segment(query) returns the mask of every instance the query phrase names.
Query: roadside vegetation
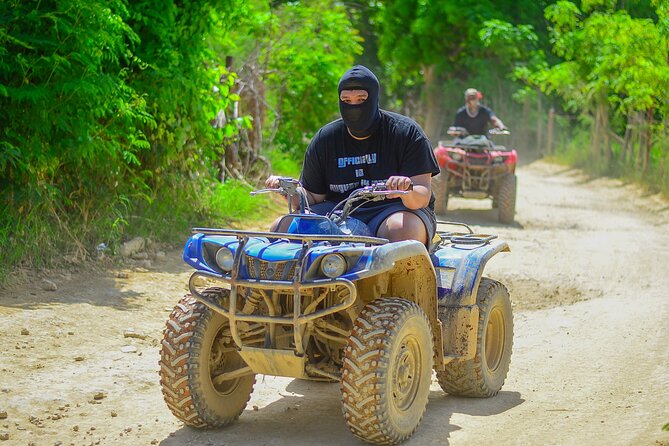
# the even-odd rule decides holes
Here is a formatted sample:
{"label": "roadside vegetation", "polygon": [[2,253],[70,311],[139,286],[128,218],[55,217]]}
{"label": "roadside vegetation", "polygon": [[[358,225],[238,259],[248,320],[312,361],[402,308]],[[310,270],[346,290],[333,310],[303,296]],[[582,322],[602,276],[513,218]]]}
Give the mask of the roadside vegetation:
{"label": "roadside vegetation", "polygon": [[525,159],[549,154],[598,174],[622,176],[641,182],[654,191],[669,193],[668,104],[665,93],[669,88],[669,6],[662,0],[504,1],[333,1],[190,0],[182,1],[73,0],[29,2],[10,0],[0,2],[0,284],[17,267],[47,267],[67,259],[88,259],[102,243],[113,253],[127,239],[138,234],[178,246],[185,239],[190,226],[221,226],[265,218],[276,209],[266,198],[251,198],[247,193],[271,172],[297,177],[307,142],[322,124],[337,118],[336,84],[343,71],[357,62],[370,67],[382,81],[382,107],[410,115],[420,123],[434,144],[444,136],[467,86],[481,89],[487,102],[514,132],[504,144],[516,147]]}

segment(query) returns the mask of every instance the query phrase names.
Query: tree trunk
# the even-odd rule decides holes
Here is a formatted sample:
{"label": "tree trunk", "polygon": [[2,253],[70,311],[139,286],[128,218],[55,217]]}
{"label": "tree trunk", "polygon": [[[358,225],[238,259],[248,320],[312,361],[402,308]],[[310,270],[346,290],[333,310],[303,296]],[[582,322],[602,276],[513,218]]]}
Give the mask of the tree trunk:
{"label": "tree trunk", "polygon": [[667,166],[669,150],[667,148],[668,128],[668,123],[666,117],[663,121],[663,129],[662,142],[660,145],[662,153],[661,158],[660,173],[660,177],[663,183],[665,181],[667,173]]}
{"label": "tree trunk", "polygon": [[541,91],[537,88],[537,120],[536,124],[537,126],[536,145],[536,149],[540,151],[542,146],[543,140],[543,117],[542,104]]}
{"label": "tree trunk", "polygon": [[628,158],[627,153],[629,150],[630,143],[632,135],[632,114],[627,114],[627,122],[624,136],[620,156],[620,162],[623,167]]}
{"label": "tree trunk", "polygon": [[591,150],[592,160],[599,160],[599,154],[600,134],[599,130],[600,122],[600,107],[597,105],[595,109],[595,113],[593,126],[592,133]]}
{"label": "tree trunk", "polygon": [[601,121],[601,127],[600,129],[602,133],[603,143],[603,151],[606,162],[606,168],[610,167],[611,162],[612,158],[612,153],[610,133],[609,125],[608,108],[605,103],[602,104]]}
{"label": "tree trunk", "polygon": [[554,131],[555,111],[554,107],[550,107],[548,115],[547,130],[547,135],[545,149],[545,153],[549,155],[552,154],[553,148]]}
{"label": "tree trunk", "polygon": [[654,109],[649,109],[646,114],[646,135],[644,155],[644,170],[646,170],[650,163],[650,158],[652,146],[652,127],[654,116]]}
{"label": "tree trunk", "polygon": [[[513,139],[512,146],[517,146],[521,151],[526,152],[530,149],[528,141],[530,141],[530,130],[529,125],[525,125],[519,130],[520,136],[520,144],[518,145],[515,144],[515,138]],[[521,122],[526,123],[530,123],[530,111],[531,107],[530,96],[525,96],[523,103],[523,118]],[[511,135],[516,134],[516,131]]]}
{"label": "tree trunk", "polygon": [[424,130],[431,142],[436,145],[441,135],[444,117],[443,102],[443,93],[441,84],[439,81],[438,71],[435,65],[424,68],[424,78],[425,84],[423,93],[424,93],[426,107],[425,116]]}
{"label": "tree trunk", "polygon": [[635,149],[635,164],[638,171],[643,171],[643,163],[642,148],[644,144],[643,117],[642,112],[636,112],[636,123],[637,143]]}

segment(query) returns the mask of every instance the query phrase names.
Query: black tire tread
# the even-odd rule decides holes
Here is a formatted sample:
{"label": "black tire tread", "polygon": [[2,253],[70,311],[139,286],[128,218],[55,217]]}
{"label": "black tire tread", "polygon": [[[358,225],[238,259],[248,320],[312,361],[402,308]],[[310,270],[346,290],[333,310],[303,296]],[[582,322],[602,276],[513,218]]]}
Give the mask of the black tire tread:
{"label": "black tire tread", "polygon": [[[161,387],[165,402],[174,416],[189,426],[203,428],[221,427],[230,424],[239,418],[250,398],[253,388],[238,413],[223,419],[208,408],[202,396],[201,385],[201,378],[198,361],[205,329],[212,317],[212,311],[189,294],[179,301],[168,318],[163,334],[159,372]],[[228,290],[212,287],[202,293],[213,300],[217,299]]]}
{"label": "black tire tread", "polygon": [[[400,435],[393,431],[386,404],[385,385],[386,374],[379,373],[378,369],[386,370],[390,359],[390,340],[398,333],[403,321],[415,315],[423,318],[428,329],[430,325],[426,315],[418,305],[405,299],[395,298],[381,298],[367,304],[356,320],[345,351],[341,384],[343,413],[347,424],[353,434],[367,442],[377,444],[396,444],[409,438],[413,432]],[[431,333],[428,357],[430,371],[432,368]],[[415,431],[426,410],[423,406]]]}
{"label": "black tire tread", "polygon": [[515,174],[507,174],[501,178],[496,202],[498,210],[498,216],[500,223],[509,224],[513,222],[515,217],[516,198],[517,186],[517,178]]}

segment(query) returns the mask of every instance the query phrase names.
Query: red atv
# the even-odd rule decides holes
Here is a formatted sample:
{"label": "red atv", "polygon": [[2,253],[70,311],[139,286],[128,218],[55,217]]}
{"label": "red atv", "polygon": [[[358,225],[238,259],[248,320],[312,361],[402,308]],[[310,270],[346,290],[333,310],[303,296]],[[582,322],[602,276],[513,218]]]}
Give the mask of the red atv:
{"label": "red atv", "polygon": [[[492,208],[498,208],[499,222],[507,224],[514,221],[517,180],[515,173],[517,154],[515,150],[494,144],[486,135],[471,135],[462,127],[449,127],[448,134],[456,138],[452,141],[440,141],[434,152],[441,169],[441,174],[433,178],[433,189],[435,196],[435,212],[440,215],[446,214],[449,195],[479,199],[492,198]],[[489,134],[509,134],[508,130],[491,129]]]}

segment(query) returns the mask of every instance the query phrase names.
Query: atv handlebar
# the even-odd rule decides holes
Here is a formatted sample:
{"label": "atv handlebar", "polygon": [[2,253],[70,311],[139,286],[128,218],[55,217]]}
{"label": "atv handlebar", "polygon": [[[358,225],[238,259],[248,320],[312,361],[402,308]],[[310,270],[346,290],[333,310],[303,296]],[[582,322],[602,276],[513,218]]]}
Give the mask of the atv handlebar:
{"label": "atv handlebar", "polygon": [[305,191],[298,180],[288,177],[278,177],[279,184],[279,188],[266,188],[257,190],[250,192],[251,196],[255,195],[274,192],[279,193],[287,198],[289,209],[289,213],[293,213],[292,204],[292,198],[297,195],[299,198],[300,213],[304,213],[309,210],[308,199]]}
{"label": "atv handlebar", "polygon": [[[413,189],[413,182],[410,184],[409,189],[404,191],[387,189],[384,181],[378,183],[360,188],[355,190],[346,198],[337,204],[326,216],[336,221],[345,221],[347,217],[360,207],[365,204],[370,202],[383,200],[390,195],[408,195]],[[338,209],[342,209],[340,214],[334,214]],[[363,201],[355,206],[353,204]]]}
{"label": "atv handlebar", "polygon": [[[470,135],[466,128],[457,126],[452,126],[447,129],[447,134],[454,137],[465,137]],[[506,128],[501,129],[497,128],[492,128],[487,131],[491,135],[509,135],[511,132]]]}
{"label": "atv handlebar", "polygon": [[[413,182],[410,184],[409,189],[404,191],[387,189],[384,180],[371,185],[362,187],[355,190],[346,198],[338,203],[326,216],[331,219],[344,220],[354,211],[364,204],[370,202],[383,200],[390,195],[405,195],[410,193],[413,189]],[[282,177],[277,179],[279,180],[279,187],[275,188],[265,188],[252,191],[250,195],[256,195],[268,193],[278,193],[288,198],[289,213],[293,214],[292,203],[292,197],[296,195],[300,196],[300,213],[304,213],[309,211],[308,201],[306,193],[298,180],[287,177]],[[354,207],[353,204],[361,201],[363,202]],[[341,209],[340,215],[334,212]]]}

